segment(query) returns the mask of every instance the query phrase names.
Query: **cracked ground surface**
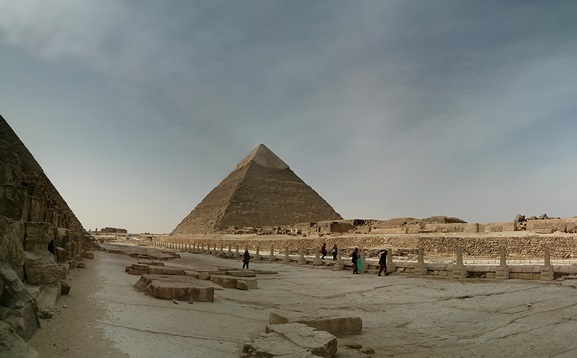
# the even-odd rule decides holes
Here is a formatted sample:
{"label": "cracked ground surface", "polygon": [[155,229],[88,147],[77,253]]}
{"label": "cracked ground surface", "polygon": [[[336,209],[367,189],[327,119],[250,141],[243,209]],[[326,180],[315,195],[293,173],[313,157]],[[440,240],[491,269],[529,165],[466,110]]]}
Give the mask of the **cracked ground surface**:
{"label": "cracked ground surface", "polygon": [[[577,293],[575,280],[547,282],[509,280],[500,282],[480,279],[455,280],[402,275],[379,277],[375,274],[352,275],[350,271],[334,271],[324,268],[301,267],[279,263],[253,262],[250,269],[275,270],[279,275],[258,275],[258,289],[245,291],[218,288],[215,292],[215,302],[176,303],[169,300],[158,300],[138,292],[131,286],[141,277],[126,274],[123,267],[139,261],[127,256],[96,252],[94,260],[85,260],[88,266],[85,270],[74,269],[70,275],[72,291],[58,302],[54,318],[42,321],[42,328],[29,343],[46,357],[239,357],[242,345],[264,331],[271,309],[280,309],[327,316],[343,314],[359,316],[364,320],[362,334],[338,338],[339,350],[335,357],[363,357],[361,351],[346,348],[345,344],[356,343],[375,350],[374,357],[577,357]],[[185,267],[192,269],[241,268],[241,261],[221,259],[213,256],[181,253],[182,258],[164,262],[166,265]]]}

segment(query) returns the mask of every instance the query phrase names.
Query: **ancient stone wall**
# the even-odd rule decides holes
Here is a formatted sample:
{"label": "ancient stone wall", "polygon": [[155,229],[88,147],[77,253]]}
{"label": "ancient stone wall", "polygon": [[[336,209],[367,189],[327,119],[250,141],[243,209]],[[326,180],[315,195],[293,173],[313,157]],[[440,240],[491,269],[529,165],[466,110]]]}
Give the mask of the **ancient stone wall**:
{"label": "ancient stone wall", "polygon": [[505,247],[508,257],[512,259],[542,259],[545,247],[549,247],[551,259],[564,259],[577,257],[577,235],[544,235],[519,233],[510,237],[504,234],[496,235],[483,234],[466,236],[452,235],[427,234],[411,235],[407,234],[395,235],[341,235],[307,236],[275,235],[270,237],[259,235],[248,236],[238,235],[207,236],[175,235],[156,238],[171,243],[188,244],[199,243],[207,247],[226,247],[231,246],[233,250],[238,246],[242,251],[245,247],[254,251],[258,246],[262,252],[268,252],[272,246],[277,251],[283,251],[288,249],[291,254],[298,254],[302,248],[305,254],[312,255],[319,250],[323,243],[327,243],[327,248],[336,243],[343,251],[343,255],[349,255],[355,247],[370,249],[370,257],[376,257],[380,248],[392,249],[394,255],[402,256],[406,255],[415,256],[418,248],[422,247],[426,254],[440,256],[454,256],[458,245],[462,248],[464,255],[481,258],[496,259],[500,256],[501,247]]}

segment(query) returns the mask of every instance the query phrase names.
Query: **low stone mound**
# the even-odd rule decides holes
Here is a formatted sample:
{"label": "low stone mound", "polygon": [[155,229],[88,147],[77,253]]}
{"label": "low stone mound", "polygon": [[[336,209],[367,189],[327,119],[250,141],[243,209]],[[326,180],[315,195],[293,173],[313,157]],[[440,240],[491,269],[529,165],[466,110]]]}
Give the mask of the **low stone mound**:
{"label": "low stone mound", "polygon": [[140,280],[135,283],[134,287],[139,290],[156,298],[163,299],[171,299],[183,301],[193,301],[214,302],[214,287],[209,283],[190,276],[180,275],[159,275],[147,274],[141,276]]}
{"label": "low stone mound", "polygon": [[316,330],[306,325],[298,323],[291,323],[287,324],[269,325],[266,329],[266,333],[257,338],[251,343],[245,344],[243,350],[242,357],[289,357],[293,358],[314,357],[333,357],[337,351],[337,338],[333,335],[327,332]]}
{"label": "low stone mound", "polygon": [[336,336],[341,336],[361,333],[362,329],[362,319],[359,317],[321,317],[312,312],[300,312],[278,311],[272,311],[269,316],[269,324],[273,325],[280,324],[293,323],[291,322],[300,323],[324,331],[328,332]]}

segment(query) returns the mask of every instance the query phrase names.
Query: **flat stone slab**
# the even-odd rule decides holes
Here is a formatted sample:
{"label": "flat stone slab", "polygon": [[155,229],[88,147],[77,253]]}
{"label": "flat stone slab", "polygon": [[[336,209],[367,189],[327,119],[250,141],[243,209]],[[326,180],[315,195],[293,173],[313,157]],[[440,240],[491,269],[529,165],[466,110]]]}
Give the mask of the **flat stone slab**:
{"label": "flat stone slab", "polygon": [[355,334],[359,334],[362,330],[362,319],[359,317],[347,317],[343,316],[339,317],[318,317],[314,313],[282,311],[272,311],[269,315],[269,324],[273,325],[280,324],[293,323],[291,322],[301,323],[319,330],[325,331],[337,336],[341,336]]}
{"label": "flat stone slab", "polygon": [[256,275],[255,271],[247,270],[233,270],[225,272],[228,274],[226,275],[228,275],[236,277],[255,277]]}
{"label": "flat stone slab", "polygon": [[250,277],[237,277],[226,275],[212,275],[210,278],[213,282],[225,288],[236,288],[244,290],[244,284],[238,284],[239,281],[243,281],[246,285],[246,289],[255,289],[258,287],[256,278]]}
{"label": "flat stone slab", "polygon": [[161,266],[155,265],[151,266],[144,264],[133,264],[126,267],[125,270],[128,274],[137,275],[151,274],[164,275],[185,275],[185,270],[180,268]]}
{"label": "flat stone slab", "polygon": [[291,324],[269,325],[266,329],[266,334],[263,334],[251,343],[245,345],[243,351],[243,357],[288,357],[292,358],[311,357],[333,357],[337,351],[337,341],[336,337],[327,332],[322,331],[318,331],[306,325],[297,323],[289,323]]}
{"label": "flat stone slab", "polygon": [[172,299],[184,301],[195,301],[214,302],[214,287],[209,283],[190,276],[160,275],[147,274],[141,276],[140,280],[133,284],[135,288],[148,294],[156,298],[163,299]]}
{"label": "flat stone slab", "polygon": [[163,266],[166,265],[162,262],[154,261],[139,261],[138,264],[146,265],[151,266]]}
{"label": "flat stone slab", "polygon": [[168,275],[185,275],[185,270],[181,268],[177,268],[164,266],[153,266],[149,267],[149,274]]}
{"label": "flat stone slab", "polygon": [[147,265],[137,264],[133,264],[125,267],[125,272],[132,275],[140,275],[149,274],[149,266]]}

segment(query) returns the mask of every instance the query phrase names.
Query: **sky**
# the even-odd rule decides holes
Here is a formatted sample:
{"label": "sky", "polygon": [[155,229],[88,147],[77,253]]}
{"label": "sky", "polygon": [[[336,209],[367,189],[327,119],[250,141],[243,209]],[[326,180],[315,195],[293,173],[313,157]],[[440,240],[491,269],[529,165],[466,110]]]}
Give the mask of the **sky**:
{"label": "sky", "polygon": [[443,215],[457,217],[469,222],[512,221],[517,214],[569,217],[577,214],[577,1],[320,0],[160,1],[113,0],[0,0],[0,113],[24,142],[86,229],[121,227],[133,232],[169,233],[256,145],[263,143],[345,218],[382,219]]}

